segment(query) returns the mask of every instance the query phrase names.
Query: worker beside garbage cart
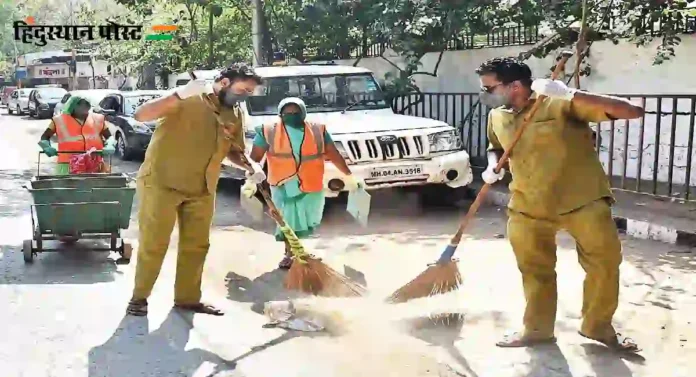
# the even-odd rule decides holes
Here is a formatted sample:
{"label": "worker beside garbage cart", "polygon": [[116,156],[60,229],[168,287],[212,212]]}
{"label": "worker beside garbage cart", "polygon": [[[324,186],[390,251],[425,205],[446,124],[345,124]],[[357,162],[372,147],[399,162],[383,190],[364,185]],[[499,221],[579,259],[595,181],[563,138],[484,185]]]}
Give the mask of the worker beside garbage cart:
{"label": "worker beside garbage cart", "polygon": [[[42,135],[39,145],[44,153],[49,157],[57,156],[56,175],[66,175],[70,173],[70,162],[76,153],[59,153],[63,152],[87,152],[93,149],[105,155],[112,155],[115,151],[115,140],[106,126],[104,116],[90,112],[91,104],[87,99],[78,95],[72,95],[63,108],[62,113],[52,118],[51,122]],[[58,149],[52,146],[50,140],[56,134],[58,141]],[[103,165],[102,171],[109,171],[108,165]]]}

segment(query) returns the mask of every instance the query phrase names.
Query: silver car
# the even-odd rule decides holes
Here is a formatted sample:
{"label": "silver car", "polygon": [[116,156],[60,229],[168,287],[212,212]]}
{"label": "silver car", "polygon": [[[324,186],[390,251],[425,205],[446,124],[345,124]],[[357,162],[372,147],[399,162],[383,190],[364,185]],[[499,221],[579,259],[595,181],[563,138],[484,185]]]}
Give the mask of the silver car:
{"label": "silver car", "polygon": [[29,95],[33,88],[23,88],[21,89],[17,89],[13,91],[8,100],[8,113],[11,114],[22,115],[28,112],[28,103]]}

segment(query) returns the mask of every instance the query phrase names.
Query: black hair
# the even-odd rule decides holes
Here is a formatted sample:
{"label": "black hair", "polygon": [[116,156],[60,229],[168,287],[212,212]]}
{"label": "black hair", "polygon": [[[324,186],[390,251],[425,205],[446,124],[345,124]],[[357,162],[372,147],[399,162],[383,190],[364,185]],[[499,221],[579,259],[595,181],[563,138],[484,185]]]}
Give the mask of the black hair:
{"label": "black hair", "polygon": [[493,58],[486,61],[477,68],[476,73],[480,76],[488,74],[492,74],[496,76],[497,79],[504,84],[508,84],[519,80],[523,86],[530,87],[532,82],[532,75],[531,70],[527,64],[513,57],[506,57],[504,58]]}
{"label": "black hair", "polygon": [[244,64],[234,64],[222,70],[218,76],[216,77],[215,82],[218,82],[225,78],[229,79],[232,82],[239,79],[244,80],[254,80],[257,84],[261,84],[261,77],[257,75],[254,69]]}

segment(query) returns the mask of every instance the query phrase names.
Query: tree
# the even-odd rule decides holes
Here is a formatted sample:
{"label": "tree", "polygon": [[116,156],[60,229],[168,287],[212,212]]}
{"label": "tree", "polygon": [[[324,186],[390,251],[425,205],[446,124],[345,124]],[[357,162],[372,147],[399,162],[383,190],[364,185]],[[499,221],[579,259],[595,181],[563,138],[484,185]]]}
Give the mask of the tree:
{"label": "tree", "polygon": [[576,70],[579,74],[575,77],[578,86],[580,76],[589,75],[592,69],[587,60],[593,43],[602,40],[611,40],[615,45],[624,40],[643,47],[655,39],[660,41],[656,49],[653,64],[659,65],[675,56],[675,48],[681,41],[680,34],[687,30],[687,22],[696,16],[696,10],[687,8],[687,0],[547,0],[543,1],[519,1],[517,10],[522,10],[528,20],[542,24],[546,29],[547,38],[535,48],[520,56],[525,59],[530,56],[543,57],[559,49],[567,48],[575,44],[580,59],[577,59]]}
{"label": "tree", "polygon": [[[127,12],[112,17],[108,20],[121,24],[143,25],[143,34],[147,34],[151,26],[159,24],[175,24],[177,28],[172,41],[147,41],[143,39],[136,41],[104,41],[99,48],[101,54],[107,57],[114,69],[126,76],[137,74],[148,68],[154,68],[156,74],[165,76],[172,72],[206,68],[213,69],[237,61],[247,61],[250,57],[249,25],[237,9],[233,8],[223,9],[222,2],[202,0],[153,1],[139,0],[115,0],[126,8]],[[211,13],[214,21],[211,28]],[[99,17],[93,13],[88,17]]]}

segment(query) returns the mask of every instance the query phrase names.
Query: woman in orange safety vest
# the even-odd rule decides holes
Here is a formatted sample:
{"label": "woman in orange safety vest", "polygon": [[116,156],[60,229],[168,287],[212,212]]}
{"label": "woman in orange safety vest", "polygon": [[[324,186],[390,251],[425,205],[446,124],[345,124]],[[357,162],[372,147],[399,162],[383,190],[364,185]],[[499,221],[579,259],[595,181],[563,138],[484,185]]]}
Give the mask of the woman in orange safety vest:
{"label": "woman in orange safety vest", "polygon": [[[279,117],[276,123],[257,127],[250,158],[259,163],[266,154],[268,167],[268,182],[271,187],[272,200],[283,216],[287,224],[299,238],[306,238],[314,232],[321,222],[325,201],[323,189],[325,159],[330,160],[345,176],[343,180],[347,189],[351,191],[364,184],[361,179],[353,176],[346,162],[338,150],[325,126],[304,121],[307,114],[305,103],[300,98],[285,98],[278,106]],[[290,246],[279,228],[275,232],[276,240],[285,242],[285,258],[279,263],[279,268],[288,269],[292,263]],[[256,185],[248,180],[242,188],[242,193],[250,199],[256,192]]]}
{"label": "woman in orange safety vest", "polygon": [[[58,152],[85,152],[93,148],[107,155],[113,154],[115,150],[115,141],[105,124],[104,115],[90,113],[90,103],[83,97],[72,95],[64,107],[62,113],[52,118],[52,121],[41,137],[39,145],[48,157],[57,156],[56,175],[69,175],[69,162],[73,154]],[[58,150],[51,146],[50,139],[55,134],[58,138]]]}

